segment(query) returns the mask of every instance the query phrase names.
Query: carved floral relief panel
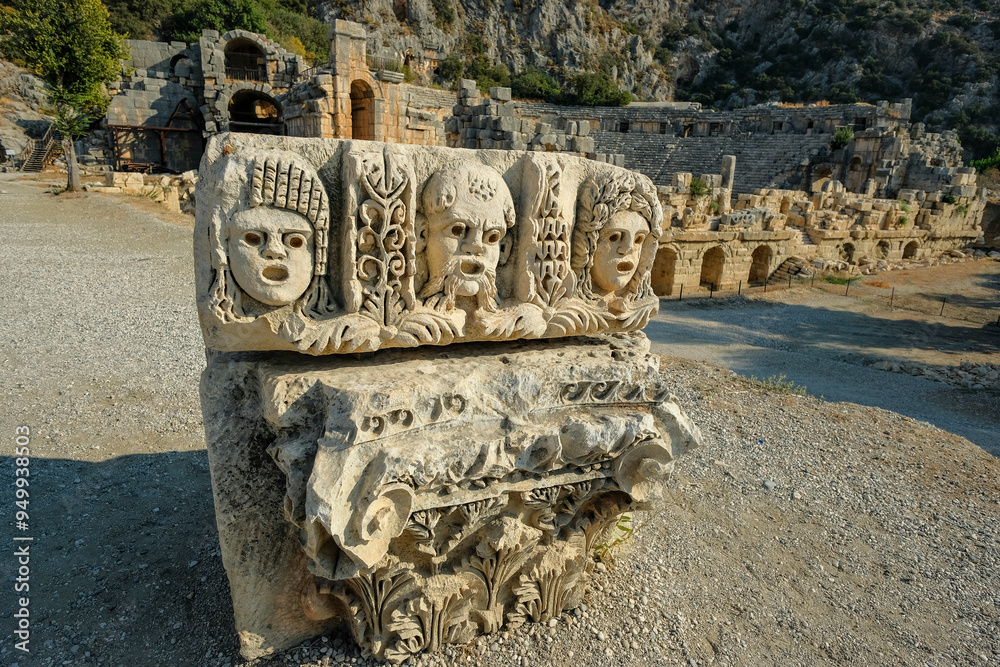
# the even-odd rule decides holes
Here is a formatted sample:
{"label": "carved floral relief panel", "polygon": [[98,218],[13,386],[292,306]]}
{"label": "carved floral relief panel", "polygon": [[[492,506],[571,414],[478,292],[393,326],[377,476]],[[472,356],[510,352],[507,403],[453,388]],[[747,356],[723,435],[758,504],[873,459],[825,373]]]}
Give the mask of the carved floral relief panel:
{"label": "carved floral relief panel", "polygon": [[552,154],[481,151],[317,139],[223,135],[212,139],[202,166],[195,238],[199,311],[207,346],[219,350],[296,350],[316,355],[471,341],[533,339],[640,329],[659,306],[649,283],[663,216],[651,182],[640,174],[585,159]]}

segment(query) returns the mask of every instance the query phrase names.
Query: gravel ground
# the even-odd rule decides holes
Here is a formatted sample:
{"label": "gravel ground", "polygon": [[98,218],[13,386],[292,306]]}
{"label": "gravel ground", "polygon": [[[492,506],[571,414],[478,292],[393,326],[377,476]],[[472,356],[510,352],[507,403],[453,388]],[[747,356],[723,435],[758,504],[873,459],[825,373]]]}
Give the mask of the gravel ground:
{"label": "gravel ground", "polygon": [[[671,499],[662,513],[636,516],[640,528],[599,575],[584,607],[545,627],[532,626],[501,633],[419,660],[420,664],[521,665],[650,665],[1000,664],[1000,462],[963,438],[887,410],[768,390],[728,370],[697,361],[665,357],[662,363],[681,405],[703,430],[703,447],[677,465]],[[14,596],[10,582],[0,595],[0,665],[222,666],[239,664],[226,578],[219,557],[197,394],[198,375],[204,364],[191,284],[190,230],[103,194],[53,198],[37,185],[16,182],[0,175],[5,244],[0,249],[0,303],[3,307],[0,391],[6,398],[0,430],[11,435],[19,423],[32,426],[31,499],[31,654],[13,649]],[[864,385],[880,374],[898,394],[933,383],[933,400],[969,400],[967,390],[818,356],[812,364],[837,369],[818,393],[831,397],[878,394]],[[369,664],[340,632],[257,665]],[[728,307],[685,312],[692,339],[721,337],[720,311],[744,319],[756,308]],[[16,565],[10,554],[0,559],[0,576],[13,581]],[[649,332],[662,341],[668,323],[658,320]],[[687,355],[693,341],[660,348]],[[3,471],[13,481],[13,457],[5,456]],[[777,354],[776,345],[738,353]],[[765,366],[758,377],[788,371]]]}
{"label": "gravel ground", "polygon": [[[800,287],[747,297],[661,302],[660,314],[645,328],[655,351],[723,366],[747,377],[767,378],[780,375],[829,401],[847,401],[882,408],[928,422],[968,439],[1000,457],[1000,393],[994,389],[976,390],[958,388],[926,378],[888,372],[870,366],[880,360],[898,364],[912,360],[941,371],[964,362],[987,363],[1000,361],[1000,329],[905,311],[891,311],[883,304],[853,299],[818,289]],[[1000,273],[1000,261],[977,261],[990,276]],[[946,273],[949,267],[933,267],[925,270]]]}

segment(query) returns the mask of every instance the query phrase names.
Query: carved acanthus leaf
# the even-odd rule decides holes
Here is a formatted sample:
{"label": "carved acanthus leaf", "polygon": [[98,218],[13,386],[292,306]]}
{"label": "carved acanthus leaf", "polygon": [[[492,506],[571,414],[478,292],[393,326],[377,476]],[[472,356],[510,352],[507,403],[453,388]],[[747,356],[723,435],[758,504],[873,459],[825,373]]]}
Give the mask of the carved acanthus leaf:
{"label": "carved acanthus leaf", "polygon": [[464,559],[464,568],[479,577],[485,589],[486,605],[475,613],[479,618],[484,632],[494,632],[502,625],[505,609],[500,599],[500,591],[511,580],[527,558],[531,555],[533,546],[537,543],[541,535],[539,531],[530,528],[512,517],[504,517],[488,527],[483,539],[474,552]]}
{"label": "carved acanthus leaf", "polygon": [[475,635],[475,624],[468,619],[474,590],[458,577],[450,576],[434,576],[422,581],[418,595],[392,613],[389,631],[398,635],[399,639],[392,647],[385,650],[384,657],[393,662],[398,663],[415,654],[424,651],[435,652],[445,643],[465,643]]}
{"label": "carved acanthus leaf", "polygon": [[587,578],[586,567],[588,559],[576,546],[565,542],[558,542],[540,556],[527,574],[522,574],[519,578],[520,583],[512,590],[517,600],[516,608],[506,618],[511,625],[519,625],[529,620],[536,622],[545,622],[560,615],[564,610],[578,606],[583,594],[585,581],[580,581]]}
{"label": "carved acanthus leaf", "polygon": [[370,646],[373,654],[381,656],[389,636],[388,617],[404,599],[403,594],[414,578],[411,573],[401,569],[397,560],[388,556],[383,562],[383,565],[370,574],[364,574],[333,586],[332,592],[344,601],[351,613],[349,624],[356,641],[362,646]]}

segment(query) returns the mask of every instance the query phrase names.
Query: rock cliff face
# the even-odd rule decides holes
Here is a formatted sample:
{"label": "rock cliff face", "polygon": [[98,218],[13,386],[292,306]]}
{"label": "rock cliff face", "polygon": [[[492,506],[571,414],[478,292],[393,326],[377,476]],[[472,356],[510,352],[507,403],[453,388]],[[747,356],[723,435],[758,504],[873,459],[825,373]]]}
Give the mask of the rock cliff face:
{"label": "rock cliff face", "polygon": [[18,155],[27,144],[29,138],[38,138],[44,133],[51,118],[42,113],[42,109],[45,105],[44,84],[29,72],[9,62],[0,60],[0,144],[6,150],[11,150]]}
{"label": "rock cliff face", "polygon": [[689,99],[720,108],[734,108],[763,102],[872,101],[913,97],[915,121],[928,123],[929,129],[955,127],[977,154],[993,152],[1000,109],[997,99],[1000,64],[1000,10],[995,2],[984,0],[790,0],[510,0],[487,2],[480,0],[341,0],[318,5],[319,16],[328,22],[338,17],[363,22],[371,31],[370,48],[408,55],[418,76],[431,74],[435,61],[456,52],[468,58],[483,55],[516,73],[531,64],[563,80],[580,70],[603,71],[640,100]]}

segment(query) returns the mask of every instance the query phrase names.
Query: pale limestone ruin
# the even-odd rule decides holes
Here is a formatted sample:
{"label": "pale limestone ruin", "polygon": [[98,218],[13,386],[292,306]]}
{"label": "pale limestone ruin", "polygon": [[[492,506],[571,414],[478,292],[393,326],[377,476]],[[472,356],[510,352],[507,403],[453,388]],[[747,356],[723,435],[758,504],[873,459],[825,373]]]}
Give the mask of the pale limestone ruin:
{"label": "pale limestone ruin", "polygon": [[[693,103],[638,103],[625,107],[574,107],[511,99],[510,88],[495,87],[485,96],[472,80],[460,80],[457,91],[437,90],[406,83],[401,68],[434,69],[446,53],[401,54],[383,53],[359,24],[338,20],[331,29],[328,59],[312,68],[262,35],[236,30],[222,34],[206,30],[197,44],[129,41],[131,59],[125,62],[107,114],[109,146],[82,154],[81,160],[106,161],[119,170],[159,169],[186,173],[183,179],[111,173],[103,192],[140,192],[162,199],[174,210],[193,210],[189,182],[208,138],[222,132],[383,141],[397,144],[529,151],[587,158],[644,173],[654,185],[665,213],[652,273],[653,292],[663,297],[763,283],[813,265],[866,274],[913,262],[932,263],[986,242],[980,222],[996,215],[972,168],[962,167],[962,149],[954,132],[932,133],[910,120],[911,102],[794,106],[773,104],[717,113]],[[854,136],[840,148],[830,144],[836,132],[850,129]]]}
{"label": "pale limestone ruin", "polygon": [[675,404],[641,329],[658,308],[650,275],[664,215],[650,179],[615,166],[566,155],[394,145],[369,142],[222,134],[209,141],[198,184],[195,258],[198,305],[208,356],[201,392],[220,539],[244,656],[251,659],[290,647],[345,622],[360,645],[380,659],[394,662],[508,626],[548,620],[580,604],[594,566],[593,550],[624,512],[655,507],[662,499],[675,459],[698,443],[699,433]]}

